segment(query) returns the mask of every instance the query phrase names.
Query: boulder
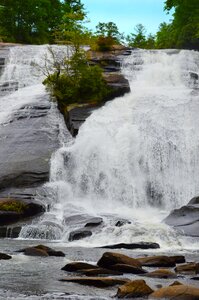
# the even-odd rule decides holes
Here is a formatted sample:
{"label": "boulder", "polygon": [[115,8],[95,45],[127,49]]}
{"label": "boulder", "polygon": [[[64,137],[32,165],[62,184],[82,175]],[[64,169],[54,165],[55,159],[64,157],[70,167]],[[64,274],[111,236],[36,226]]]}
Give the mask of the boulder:
{"label": "boulder", "polygon": [[182,285],[182,283],[178,281],[174,281],[171,285],[170,283],[170,286],[181,285]]}
{"label": "boulder", "polygon": [[86,230],[82,228],[83,229],[80,229],[70,232],[68,240],[71,241],[78,240],[88,237],[92,235],[92,232],[90,230]]}
{"label": "boulder", "polygon": [[103,246],[100,248],[115,249],[123,249],[121,248],[126,249],[156,249],[160,248],[159,244],[155,243],[143,242],[139,242],[141,243],[130,243],[132,244],[122,243],[116,244]]}
{"label": "boulder", "polygon": [[115,264],[111,266],[109,266],[109,269],[116,271],[123,272],[123,273],[140,274],[144,274],[148,272],[140,267],[130,265],[126,264]]}
{"label": "boulder", "polygon": [[193,286],[185,285],[181,284],[183,285],[175,285],[161,288],[154,292],[148,297],[151,299],[166,299],[185,300],[198,300],[199,298],[199,288]]}
{"label": "boulder", "polygon": [[24,199],[21,200],[17,199],[5,198],[1,198],[0,201],[0,224],[1,226],[15,223],[26,218],[27,218],[38,215],[45,212],[45,207],[41,203],[28,201],[24,201]]}
{"label": "boulder", "polygon": [[13,257],[9,255],[4,253],[0,253],[0,260],[8,260],[12,258]]}
{"label": "boulder", "polygon": [[98,277],[68,277],[63,279],[62,279],[59,281],[66,282],[72,282],[84,285],[92,286],[102,288],[123,284],[127,283],[130,280],[123,278],[120,279],[116,278]]}
{"label": "boulder", "polygon": [[186,264],[180,265],[175,268],[175,272],[177,273],[184,274],[199,274],[199,263],[188,263]]}
{"label": "boulder", "polygon": [[131,223],[129,220],[121,219],[119,220],[115,223],[116,228],[117,227],[121,227],[128,224],[132,224]]}
{"label": "boulder", "polygon": [[177,278],[177,275],[173,272],[167,269],[159,269],[157,270],[156,270],[152,272],[145,274],[146,277],[155,278],[166,279]]}
{"label": "boulder", "polygon": [[37,245],[37,246],[25,248],[18,251],[16,252],[24,252],[25,255],[34,256],[52,256],[59,257],[63,257],[66,255],[61,251],[57,251],[51,248],[44,245]]}
{"label": "boulder", "polygon": [[90,219],[85,225],[85,227],[95,227],[101,225],[103,223],[103,219],[99,217],[97,217]]}
{"label": "boulder", "polygon": [[194,236],[198,237],[199,235],[199,197],[194,197],[186,206],[182,206],[181,208],[173,210],[164,220],[165,223],[176,228],[184,234],[190,236]]}
{"label": "boulder", "polygon": [[117,264],[124,264],[129,265],[135,267],[141,268],[141,263],[137,260],[128,256],[119,253],[109,252],[105,252],[102,256],[97,263],[98,266],[105,268],[109,268],[114,265]]}
{"label": "boulder", "polygon": [[143,298],[153,293],[153,290],[148,286],[144,280],[134,280],[136,281],[132,281],[123,285],[118,288],[117,295],[115,295],[119,298],[135,298],[139,297],[139,298],[143,297]]}
{"label": "boulder", "polygon": [[149,257],[137,258],[139,262],[140,262],[142,266],[153,267],[175,267],[177,261],[180,261],[180,257],[179,256],[175,257],[176,256],[171,257],[167,256],[151,256],[153,257]]}
{"label": "boulder", "polygon": [[37,97],[34,103],[30,103],[15,112],[12,116],[11,120],[4,126],[0,126],[0,140],[4,140],[0,148],[0,190],[11,188],[28,187],[36,187],[49,180],[50,159],[52,154],[57,148],[59,146],[58,135],[58,121],[57,117],[52,118],[56,111],[51,109],[51,104],[49,101],[49,95],[43,94],[40,99]]}
{"label": "boulder", "polygon": [[71,262],[73,263],[69,263],[64,266],[61,270],[67,271],[70,272],[77,272],[82,270],[86,271],[84,270],[97,269],[100,267],[94,265],[83,262]]}

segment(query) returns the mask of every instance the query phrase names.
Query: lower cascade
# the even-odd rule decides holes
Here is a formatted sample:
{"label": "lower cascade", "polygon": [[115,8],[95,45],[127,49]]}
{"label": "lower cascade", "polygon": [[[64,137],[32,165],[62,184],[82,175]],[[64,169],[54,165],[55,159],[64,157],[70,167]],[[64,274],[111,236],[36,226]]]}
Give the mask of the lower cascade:
{"label": "lower cascade", "polygon": [[[185,205],[190,199],[199,193],[199,120],[198,116],[199,108],[199,84],[198,80],[199,60],[199,53],[193,51],[161,50],[153,51],[133,50],[131,55],[124,59],[122,69],[123,73],[130,82],[131,93],[107,103],[101,108],[95,111],[91,115],[81,127],[78,135],[75,139],[60,135],[61,148],[55,152],[51,160],[51,172],[50,181],[44,185],[46,203],[49,210],[39,219],[34,220],[32,224],[22,228],[19,238],[28,238],[60,240],[69,244],[96,246],[120,242],[138,242],[143,241],[158,242],[163,247],[179,247],[186,244],[185,237],[162,222],[172,209]],[[70,235],[77,230],[81,234],[89,232],[84,239],[76,241]],[[94,218],[101,219],[97,227]]]}

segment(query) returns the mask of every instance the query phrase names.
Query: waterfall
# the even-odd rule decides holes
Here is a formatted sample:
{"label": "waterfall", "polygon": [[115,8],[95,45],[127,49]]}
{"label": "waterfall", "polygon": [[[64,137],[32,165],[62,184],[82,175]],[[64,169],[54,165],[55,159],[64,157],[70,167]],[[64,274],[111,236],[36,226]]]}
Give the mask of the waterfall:
{"label": "waterfall", "polygon": [[[102,217],[104,221],[103,225],[94,231],[92,236],[81,241],[73,242],[79,245],[97,245],[120,241],[124,242],[141,241],[155,241],[167,246],[177,244],[179,240],[179,234],[160,221],[173,209],[184,205],[194,196],[199,193],[199,134],[198,130],[199,124],[198,114],[199,110],[199,85],[198,81],[199,59],[199,53],[193,51],[177,50],[154,51],[134,50],[131,55],[123,60],[122,72],[129,80],[131,88],[131,93],[109,102],[104,106],[93,113],[82,126],[76,139],[62,140],[62,146],[53,156],[51,160],[51,180],[45,186],[50,208],[39,221],[23,228],[21,232],[21,238],[43,238],[56,239],[67,242],[70,231],[80,228],[89,217],[98,216]],[[114,225],[118,219],[126,219],[132,223],[119,228]]]}

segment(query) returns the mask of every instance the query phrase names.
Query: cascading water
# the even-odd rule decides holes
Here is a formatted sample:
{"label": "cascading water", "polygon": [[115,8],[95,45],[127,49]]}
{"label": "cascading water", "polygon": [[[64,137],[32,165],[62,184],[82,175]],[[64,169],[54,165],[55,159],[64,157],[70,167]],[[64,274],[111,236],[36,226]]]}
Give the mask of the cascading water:
{"label": "cascading water", "polygon": [[[37,223],[24,227],[21,232],[21,238],[44,238],[59,239],[66,242],[70,231],[84,226],[86,220],[94,216],[102,216],[104,221],[103,225],[95,229],[92,236],[81,241],[75,242],[79,245],[99,245],[116,242],[151,241],[158,242],[163,246],[173,246],[179,243],[178,233],[160,222],[172,209],[187,203],[192,197],[199,193],[199,138],[198,127],[199,96],[198,87],[199,53],[191,51],[147,51],[137,50],[123,60],[123,72],[130,81],[131,93],[121,98],[115,99],[93,113],[82,126],[76,139],[63,143],[63,147],[56,152],[52,159],[51,174],[51,181],[44,186],[51,202],[50,209]],[[121,227],[115,227],[116,220],[126,219],[132,222]]]}

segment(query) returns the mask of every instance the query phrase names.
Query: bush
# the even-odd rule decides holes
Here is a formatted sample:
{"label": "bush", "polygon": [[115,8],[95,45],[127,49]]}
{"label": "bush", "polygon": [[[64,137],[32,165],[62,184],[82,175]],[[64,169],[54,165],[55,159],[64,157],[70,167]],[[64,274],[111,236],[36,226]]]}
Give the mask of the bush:
{"label": "bush", "polygon": [[74,53],[70,59],[66,59],[63,66],[58,70],[48,76],[43,83],[50,89],[52,95],[56,97],[57,101],[67,105],[73,103],[82,103],[101,102],[106,95],[108,94],[109,90],[105,81],[102,74],[102,69],[98,66],[93,66],[89,65],[84,52],[78,52]]}

